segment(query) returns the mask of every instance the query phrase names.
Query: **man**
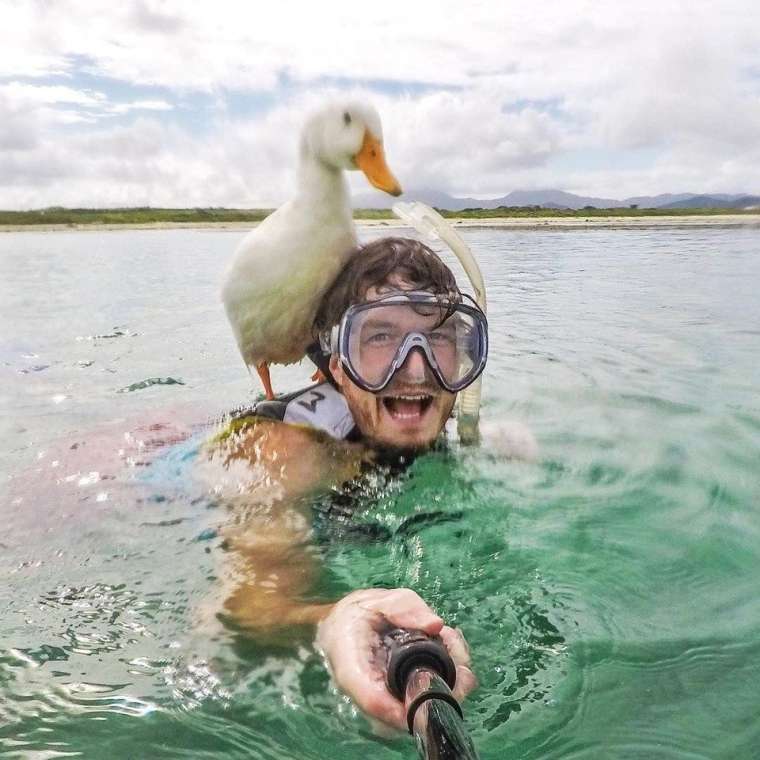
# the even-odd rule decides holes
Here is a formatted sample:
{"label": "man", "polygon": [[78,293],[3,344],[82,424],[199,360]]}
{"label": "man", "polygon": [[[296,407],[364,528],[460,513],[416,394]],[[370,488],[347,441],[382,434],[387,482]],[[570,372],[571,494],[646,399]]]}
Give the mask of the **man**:
{"label": "man", "polygon": [[238,417],[209,451],[209,460],[232,472],[234,477],[215,484],[219,494],[237,505],[235,523],[224,531],[232,561],[223,574],[229,588],[223,611],[231,622],[260,637],[282,639],[284,632],[317,626],[317,640],[329,662],[336,682],[371,718],[402,729],[406,726],[403,706],[385,689],[378,634],[388,626],[418,629],[440,636],[458,667],[456,696],[460,699],[476,685],[463,636],[445,624],[416,593],[408,589],[364,589],[328,604],[307,601],[317,565],[305,495],[319,488],[348,481],[379,456],[412,456],[431,447],[441,435],[458,393],[477,378],[486,363],[487,325],[481,310],[464,299],[450,270],[425,245],[410,239],[388,238],[372,242],[357,252],[324,297],[314,325],[325,352],[318,360],[329,380],[278,401],[259,403],[251,412]]}

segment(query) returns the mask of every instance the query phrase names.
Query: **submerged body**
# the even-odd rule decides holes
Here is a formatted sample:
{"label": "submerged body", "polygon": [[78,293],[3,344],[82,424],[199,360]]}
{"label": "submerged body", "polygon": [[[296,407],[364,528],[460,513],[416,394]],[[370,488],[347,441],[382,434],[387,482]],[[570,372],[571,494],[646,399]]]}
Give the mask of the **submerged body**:
{"label": "submerged body", "polygon": [[[384,664],[375,655],[382,632],[389,626],[419,630],[441,638],[455,662],[458,676],[455,697],[461,701],[475,686],[468,648],[461,632],[450,627],[411,589],[357,589],[335,603],[313,595],[320,575],[322,553],[315,541],[311,496],[340,488],[373,467],[379,452],[354,425],[348,433],[335,424],[340,414],[313,415],[330,426],[330,431],[312,428],[305,415],[296,425],[254,414],[243,418],[208,445],[199,469],[230,514],[220,532],[226,549],[215,572],[220,585],[200,611],[199,622],[216,629],[220,621],[269,645],[286,646],[312,637],[317,630],[316,643],[325,656],[337,684],[380,727],[405,728],[405,707],[386,690]],[[314,389],[306,389],[290,403],[313,400]],[[322,386],[315,386],[318,393],[331,394]],[[400,424],[400,429],[409,428],[408,421]]]}

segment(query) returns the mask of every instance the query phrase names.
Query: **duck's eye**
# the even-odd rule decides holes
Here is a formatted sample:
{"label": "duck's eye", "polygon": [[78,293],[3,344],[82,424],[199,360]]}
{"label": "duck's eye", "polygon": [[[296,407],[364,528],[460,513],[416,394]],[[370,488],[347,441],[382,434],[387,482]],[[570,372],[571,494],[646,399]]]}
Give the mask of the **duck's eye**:
{"label": "duck's eye", "polygon": [[346,126],[350,125],[352,120],[349,112],[344,112],[343,117],[344,123]]}

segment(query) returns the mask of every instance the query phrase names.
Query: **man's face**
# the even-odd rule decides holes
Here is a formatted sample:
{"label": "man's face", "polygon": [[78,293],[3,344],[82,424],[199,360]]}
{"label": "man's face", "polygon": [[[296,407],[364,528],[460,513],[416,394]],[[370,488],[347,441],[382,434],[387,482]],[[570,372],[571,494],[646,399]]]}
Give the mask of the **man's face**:
{"label": "man's face", "polygon": [[[377,394],[361,389],[345,374],[337,356],[333,355],[330,361],[330,370],[345,397],[356,424],[364,436],[373,444],[391,448],[419,450],[430,446],[438,437],[451,413],[457,395],[444,390],[438,383],[420,349],[413,349],[385,389]],[[365,297],[366,301],[375,300],[391,290],[412,288],[406,283],[397,280],[389,282],[389,286],[369,289]]]}

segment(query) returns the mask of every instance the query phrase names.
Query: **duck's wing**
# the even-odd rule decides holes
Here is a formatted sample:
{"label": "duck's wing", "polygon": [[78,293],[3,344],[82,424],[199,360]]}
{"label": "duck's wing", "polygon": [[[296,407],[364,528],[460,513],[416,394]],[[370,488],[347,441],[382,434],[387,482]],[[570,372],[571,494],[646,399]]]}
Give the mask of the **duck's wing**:
{"label": "duck's wing", "polygon": [[299,214],[292,204],[286,204],[266,220],[271,222],[255,229],[242,241],[226,274],[222,289],[222,299],[242,355],[249,366],[263,362],[289,363],[300,360],[311,338],[311,326],[319,300],[357,243],[353,223],[319,220],[306,214]]}

